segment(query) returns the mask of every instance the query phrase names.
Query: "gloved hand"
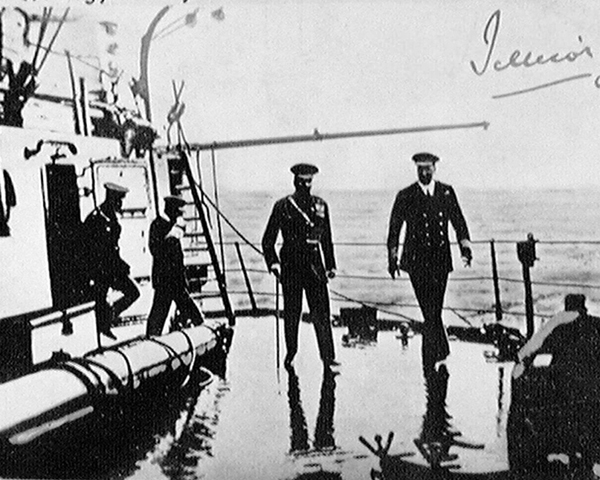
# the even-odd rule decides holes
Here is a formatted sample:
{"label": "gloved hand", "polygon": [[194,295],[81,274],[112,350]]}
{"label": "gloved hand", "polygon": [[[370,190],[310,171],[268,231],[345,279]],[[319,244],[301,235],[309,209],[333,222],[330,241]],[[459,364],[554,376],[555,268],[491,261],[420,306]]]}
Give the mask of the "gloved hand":
{"label": "gloved hand", "polygon": [[469,243],[467,242],[466,242],[460,246],[461,256],[465,267],[470,267],[473,257],[471,248]]}
{"label": "gloved hand", "polygon": [[184,236],[185,232],[184,228],[176,223],[175,223],[171,229],[166,236],[167,238],[171,237],[172,238],[180,239]]}
{"label": "gloved hand", "polygon": [[276,278],[280,278],[281,273],[281,269],[280,264],[276,263],[274,263],[274,264],[270,266],[270,271]]}

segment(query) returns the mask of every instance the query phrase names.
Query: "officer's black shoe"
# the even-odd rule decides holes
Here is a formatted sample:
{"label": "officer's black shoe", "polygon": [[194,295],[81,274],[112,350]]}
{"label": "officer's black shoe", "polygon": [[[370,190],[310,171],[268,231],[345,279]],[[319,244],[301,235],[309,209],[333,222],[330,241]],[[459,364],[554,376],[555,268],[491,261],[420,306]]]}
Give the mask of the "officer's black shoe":
{"label": "officer's black shoe", "polygon": [[293,364],[294,356],[288,355],[287,354],[284,360],[284,368],[289,369],[289,368],[293,368]]}
{"label": "officer's black shoe", "polygon": [[323,361],[324,367],[329,369],[338,367],[342,366],[340,365],[342,364],[334,359],[326,359],[324,360]]}
{"label": "officer's black shoe", "polygon": [[113,340],[117,340],[117,338],[111,330],[110,328],[108,328],[101,330],[100,333]]}

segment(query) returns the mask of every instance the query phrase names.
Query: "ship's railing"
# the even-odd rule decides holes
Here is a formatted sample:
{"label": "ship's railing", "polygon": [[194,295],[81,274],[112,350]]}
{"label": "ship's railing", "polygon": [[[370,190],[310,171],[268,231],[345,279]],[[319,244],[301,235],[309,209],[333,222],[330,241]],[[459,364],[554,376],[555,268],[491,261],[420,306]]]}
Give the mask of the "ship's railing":
{"label": "ship's railing", "polygon": [[[589,295],[589,305],[600,304],[600,240],[552,240],[534,239],[533,234],[528,234],[526,239],[492,239],[471,241],[475,260],[471,269],[456,268],[450,276],[444,309],[463,325],[477,327],[485,323],[502,321],[517,328],[526,329],[529,337],[537,326],[563,308],[564,297],[568,293],[583,293]],[[413,294],[408,275],[403,274],[394,281],[387,274],[387,248],[384,242],[354,242],[336,241],[335,246],[338,259],[338,274],[329,286],[332,300],[338,304],[371,307],[385,315],[412,322],[420,322],[420,311]],[[206,207],[210,210],[231,229],[230,240],[225,240],[220,230],[218,242],[222,252],[228,250],[228,255],[222,254],[223,268],[230,295],[240,297],[239,306],[250,306],[249,314],[273,310],[277,294],[273,278],[267,271],[258,242],[250,241],[221,210],[216,193],[218,187],[214,181],[215,201],[204,191],[203,198]],[[370,258],[359,269],[355,258]],[[537,265],[533,279],[530,271],[538,259]],[[351,271],[344,265],[355,265]],[[452,249],[458,249],[453,242]]]}
{"label": "ship's railing", "polygon": [[[532,314],[538,326],[563,307],[562,303],[566,293],[583,293],[589,297],[588,309],[600,304],[600,241],[588,240],[533,240],[535,261],[536,248],[541,260],[533,268],[532,278],[523,278],[525,268],[518,257],[519,244],[529,242],[517,239],[472,240],[474,259],[472,269],[461,269],[456,258],[454,271],[450,276],[444,311],[462,326],[478,327],[485,323],[502,321],[525,331],[527,315],[527,289],[534,291],[529,300],[533,303]],[[383,316],[409,322],[421,322],[421,315],[407,274],[393,280],[386,274],[387,260],[386,243],[380,242],[336,241],[335,245],[338,262],[337,276],[329,285],[331,299],[337,306],[364,306],[374,308]],[[274,312],[276,301],[275,278],[267,272],[261,248],[235,226],[205,191],[202,200],[229,228],[226,241],[221,234],[216,242],[221,251],[228,292],[234,300],[234,308],[250,315]],[[34,328],[61,321],[69,328],[69,318],[80,313],[80,308],[72,312],[54,312],[32,323]],[[217,294],[209,289],[203,292],[208,295]],[[356,258],[366,258],[364,262],[355,262]],[[458,249],[453,242],[452,248],[456,255]],[[86,305],[85,311],[91,310],[92,305]]]}
{"label": "ship's railing", "polygon": [[[489,239],[472,241],[477,264],[472,270],[455,268],[449,279],[448,291],[453,294],[447,295],[444,309],[465,326],[476,327],[494,321],[507,321],[509,325],[526,330],[527,302],[531,301],[534,306],[532,313],[537,326],[561,309],[565,293],[583,293],[590,296],[593,304],[600,298],[600,281],[580,281],[600,277],[599,273],[584,264],[600,253],[600,241],[536,240],[534,244],[544,259],[545,253],[552,263],[559,257],[582,257],[584,265],[573,264],[566,272],[561,265],[545,265],[539,277],[525,278],[524,271],[530,269],[518,259],[519,245],[529,240],[505,239],[501,240]],[[386,246],[383,242],[342,242],[335,242],[337,255],[345,249],[351,250],[351,255],[360,257],[365,249],[376,250],[380,271],[347,270],[341,261],[336,279],[330,282],[331,300],[341,305],[365,306],[375,308],[385,316],[418,323],[421,319],[419,307],[414,298],[408,275],[404,274],[392,281],[385,270]],[[260,249],[241,234],[242,241],[222,241],[228,252],[235,250],[228,257],[226,272],[229,294],[239,299],[238,306],[250,306],[250,313],[274,308],[276,292],[272,285],[274,280],[267,272]],[[402,290],[401,299],[389,298],[397,296],[392,292]],[[588,254],[581,254],[582,249],[588,249]],[[527,298],[527,289],[534,294]]]}

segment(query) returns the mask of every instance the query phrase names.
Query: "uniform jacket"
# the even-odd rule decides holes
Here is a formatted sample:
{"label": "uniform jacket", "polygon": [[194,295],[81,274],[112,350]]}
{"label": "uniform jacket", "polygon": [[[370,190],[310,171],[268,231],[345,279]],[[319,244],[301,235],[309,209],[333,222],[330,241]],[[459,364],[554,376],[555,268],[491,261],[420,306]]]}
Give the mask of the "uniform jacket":
{"label": "uniform jacket", "polygon": [[[266,227],[262,241],[262,245],[266,263],[269,269],[274,263],[280,263],[282,268],[282,282],[291,277],[296,273],[303,274],[309,269],[318,280],[326,281],[326,271],[336,268],[328,206],[324,200],[316,196],[311,196],[303,201],[296,195],[289,195],[277,201],[274,206]],[[275,244],[280,231],[282,235],[283,244],[278,255],[275,249]]]}
{"label": "uniform jacket", "polygon": [[470,240],[468,228],[453,188],[449,185],[436,181],[433,196],[429,197],[425,194],[417,182],[398,192],[391,212],[387,244],[390,254],[397,251],[399,238],[402,227],[406,222],[406,230],[403,249],[399,267],[410,274],[418,271],[433,270],[442,273],[447,273],[453,270],[448,229],[448,224],[451,223],[456,232],[457,241]]}
{"label": "uniform jacket", "polygon": [[88,257],[88,267],[90,275],[92,279],[101,279],[109,281],[121,275],[128,275],[130,270],[129,265],[121,258],[119,248],[119,240],[121,232],[121,227],[115,214],[106,214],[101,205],[90,213],[84,222],[83,226],[84,236]]}
{"label": "uniform jacket", "polygon": [[166,237],[174,224],[166,219],[159,216],[152,223],[150,227],[149,238],[149,248],[153,257],[152,274],[152,284],[155,289],[178,289],[187,287],[185,275],[184,257],[180,239],[173,237]]}

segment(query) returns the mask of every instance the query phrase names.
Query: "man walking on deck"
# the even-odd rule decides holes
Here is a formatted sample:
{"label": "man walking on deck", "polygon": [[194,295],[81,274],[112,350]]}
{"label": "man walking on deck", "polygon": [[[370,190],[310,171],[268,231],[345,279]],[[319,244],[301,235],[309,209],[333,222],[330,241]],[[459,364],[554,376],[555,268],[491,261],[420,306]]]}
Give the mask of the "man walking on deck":
{"label": "man walking on deck", "polygon": [[147,322],[147,336],[157,336],[161,335],[171,304],[175,302],[180,314],[194,325],[201,325],[204,320],[203,315],[196,304],[190,296],[185,275],[184,258],[180,240],[185,232],[182,221],[183,209],[185,202],[181,197],[173,196],[168,196],[164,198],[165,206],[165,213],[168,219],[158,216],[151,224],[149,236],[149,248],[153,257],[152,276],[152,284],[155,291],[152,305]]}
{"label": "man walking on deck", "polygon": [[[447,335],[442,318],[443,303],[449,273],[453,270],[448,231],[449,221],[455,230],[461,253],[465,266],[470,266],[472,258],[469,230],[452,186],[433,180],[439,158],[429,153],[417,153],[412,158],[416,165],[418,181],[398,192],[391,212],[387,242],[388,254],[388,271],[393,279],[402,270],[408,273],[412,285],[424,319],[422,341],[422,356],[424,369],[436,367],[447,358],[450,352]],[[406,228],[402,255],[398,264],[398,248],[399,236],[404,223]]]}
{"label": "man walking on deck", "polygon": [[[303,292],[305,292],[317,338],[321,360],[326,368],[339,365],[335,357],[330,315],[329,295],[327,287],[328,278],[334,278],[336,265],[335,261],[328,207],[325,201],[318,197],[311,195],[312,179],[319,169],[313,165],[301,163],[290,168],[294,178],[295,193],[279,200],[275,203],[263,236],[262,245],[267,267],[281,282],[284,302],[284,316],[286,349],[285,366],[290,367],[297,352],[299,325],[301,317]],[[281,230],[283,244],[278,256],[274,246]]]}
{"label": "man walking on deck", "polygon": [[[105,201],[88,215],[83,225],[84,234],[88,251],[89,276],[93,283],[95,306],[96,323],[98,332],[114,340],[117,338],[111,331],[112,325],[119,315],[138,299],[140,294],[135,282],[129,277],[130,267],[120,256],[119,243],[121,228],[116,215],[121,212],[123,200],[129,190],[122,186],[109,182],[104,184],[105,190]],[[122,292],[122,297],[115,302],[112,307],[108,304],[107,295],[109,288]]]}

